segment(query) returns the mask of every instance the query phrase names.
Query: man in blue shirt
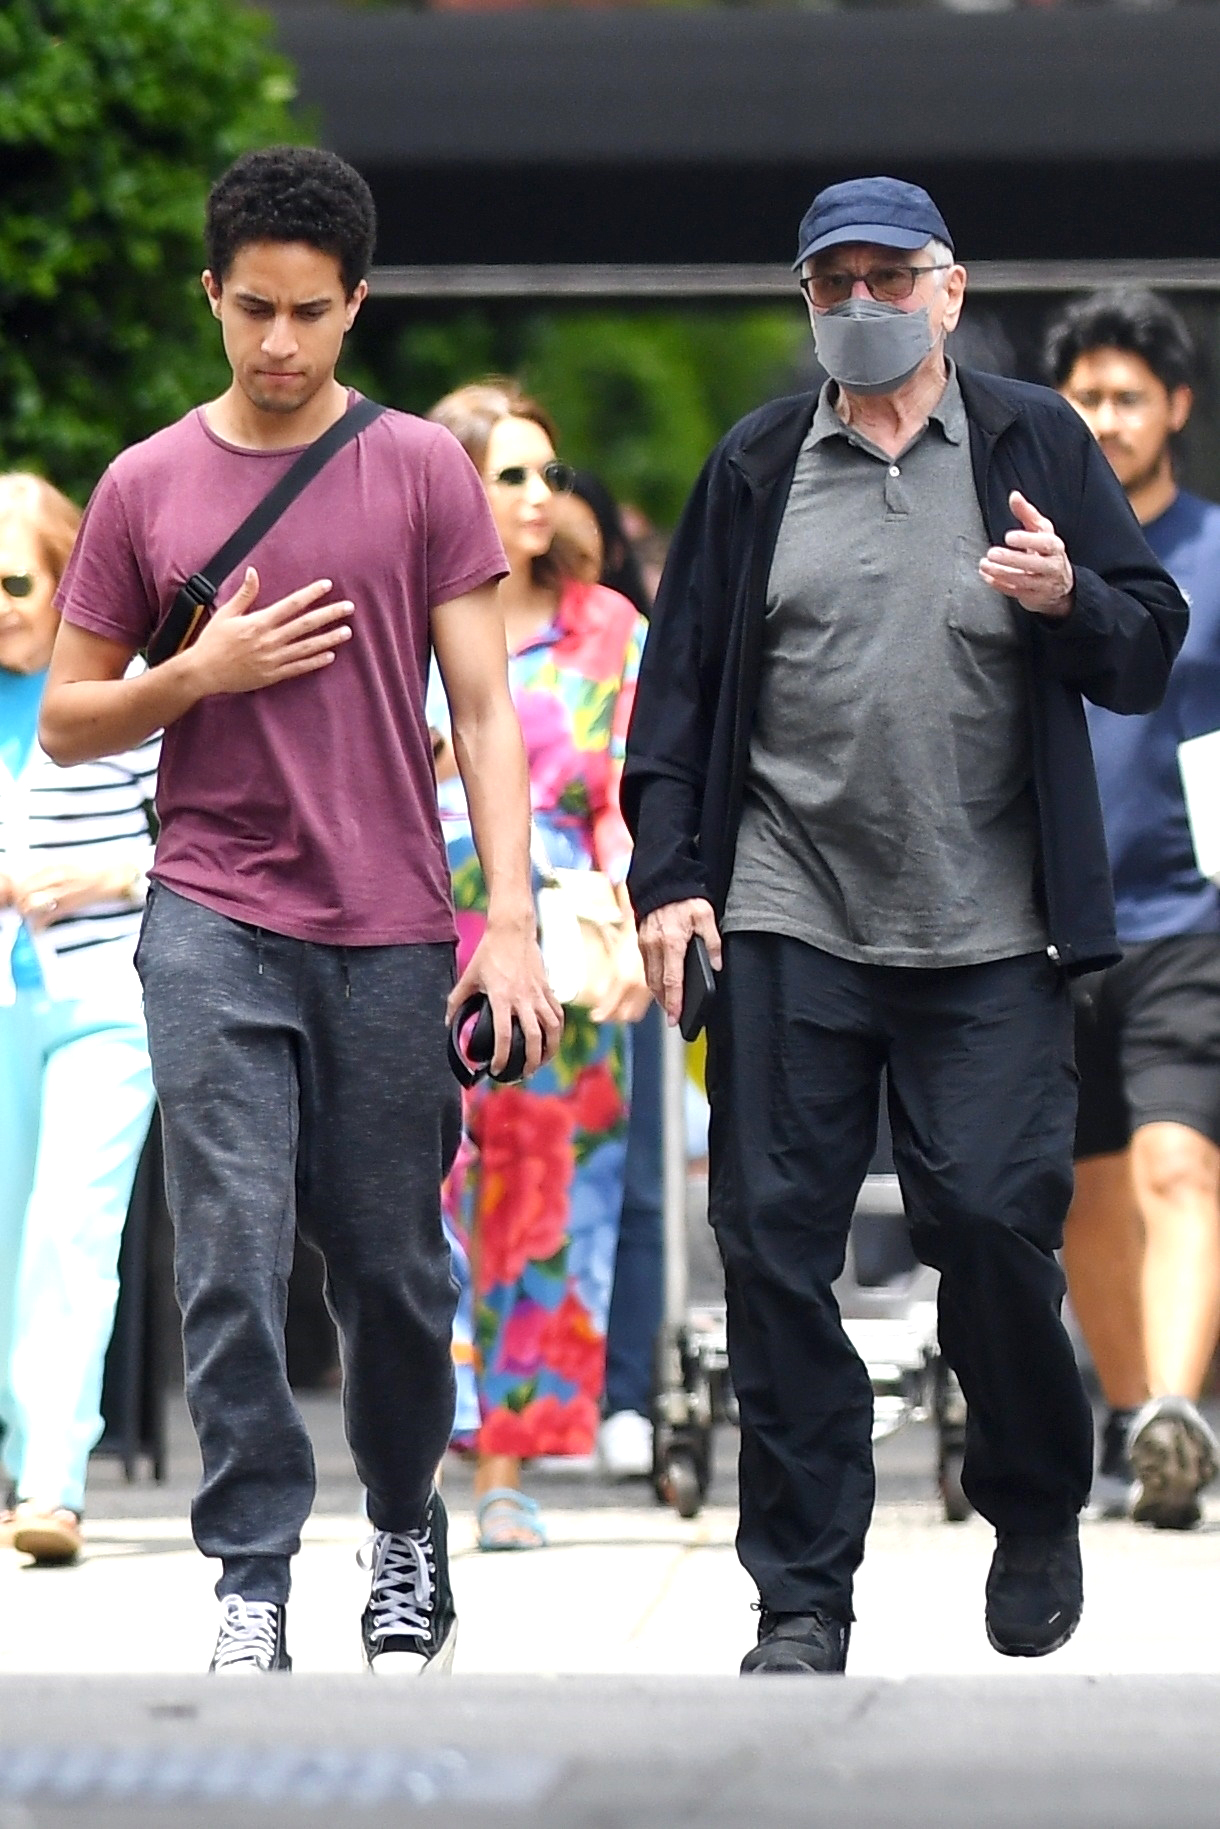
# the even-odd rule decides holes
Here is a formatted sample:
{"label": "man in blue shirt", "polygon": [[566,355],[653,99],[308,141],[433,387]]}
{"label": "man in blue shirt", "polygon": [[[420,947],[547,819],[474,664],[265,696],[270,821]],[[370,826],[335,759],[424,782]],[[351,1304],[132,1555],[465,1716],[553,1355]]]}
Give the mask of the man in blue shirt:
{"label": "man in blue shirt", "polygon": [[1199,1494],[1217,1472],[1220,1449],[1196,1406],[1220,1331],[1220,892],[1196,867],[1178,765],[1178,744],[1220,727],[1220,507],[1178,488],[1171,446],[1191,414],[1194,350],[1180,314],[1153,293],[1124,288],[1079,300],[1050,328],[1045,349],[1050,378],[1090,426],[1127,495],[1149,544],[1190,602],[1191,627],[1158,710],[1123,718],[1085,703],[1113,872],[1122,962],[1077,984],[1077,1058],[1081,1077],[1075,1196],[1064,1235],[1070,1293],[1109,1405],[1093,1499],[1100,1510],[1164,1528],[1189,1528],[1201,1520]]}

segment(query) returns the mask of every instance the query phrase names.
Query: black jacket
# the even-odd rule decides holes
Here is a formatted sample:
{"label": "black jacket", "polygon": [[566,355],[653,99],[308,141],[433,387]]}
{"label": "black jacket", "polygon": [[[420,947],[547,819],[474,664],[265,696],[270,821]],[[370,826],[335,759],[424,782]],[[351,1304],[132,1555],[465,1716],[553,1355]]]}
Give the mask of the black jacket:
{"label": "black jacket", "polygon": [[[1118,958],[1111,880],[1082,696],[1121,714],[1151,711],[1159,704],[1188,623],[1185,601],[1149,548],[1111,468],[1076,411],[1047,389],[962,369],[958,371],[968,422],[975,487],[992,544],[1017,524],[1007,499],[1015,487],[1049,517],[1065,542],[1076,576],[1074,607],[1065,619],[1026,618],[1029,702],[1040,847],[1040,891],[1053,953],[1070,972],[1093,969]],[[806,394],[772,402],[741,421],[712,453],[688,501],[666,566],[644,654],[622,788],[623,810],[636,842],[628,885],[637,916],[687,897],[706,897],[721,917],[732,872],[759,681],[767,581],[798,454],[811,422],[817,396]]]}

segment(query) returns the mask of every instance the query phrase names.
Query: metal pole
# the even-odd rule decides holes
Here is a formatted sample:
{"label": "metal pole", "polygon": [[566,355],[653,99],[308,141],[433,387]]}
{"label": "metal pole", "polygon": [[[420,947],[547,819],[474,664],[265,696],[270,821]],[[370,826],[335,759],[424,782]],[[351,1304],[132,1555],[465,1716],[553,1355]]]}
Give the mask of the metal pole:
{"label": "metal pole", "polygon": [[663,1096],[662,1105],[664,1162],[663,1201],[665,1261],[665,1321],[669,1330],[684,1327],[687,1318],[688,1296],[687,1179],[686,1144],[686,1048],[678,1028],[665,1022],[663,1030]]}
{"label": "metal pole", "polygon": [[[791,270],[781,263],[492,264],[374,266],[369,278],[372,297],[440,301],[474,299],[582,301],[615,298],[629,300],[777,299],[799,310],[799,297]],[[1214,291],[1220,287],[1220,261],[1210,259],[1128,260],[1036,260],[968,261],[970,294],[1041,294],[1087,290],[1110,284],[1137,284],[1164,291]]]}

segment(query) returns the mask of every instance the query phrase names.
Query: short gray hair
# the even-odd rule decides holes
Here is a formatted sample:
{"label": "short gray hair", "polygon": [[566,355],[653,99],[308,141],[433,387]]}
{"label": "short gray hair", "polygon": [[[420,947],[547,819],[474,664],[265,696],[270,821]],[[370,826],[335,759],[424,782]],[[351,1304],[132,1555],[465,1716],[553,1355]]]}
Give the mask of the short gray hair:
{"label": "short gray hair", "polygon": [[[953,250],[944,242],[934,238],[925,245],[922,252],[929,257],[933,265],[943,264],[947,266],[955,264],[955,256]],[[943,277],[938,274],[936,284],[943,284]]]}

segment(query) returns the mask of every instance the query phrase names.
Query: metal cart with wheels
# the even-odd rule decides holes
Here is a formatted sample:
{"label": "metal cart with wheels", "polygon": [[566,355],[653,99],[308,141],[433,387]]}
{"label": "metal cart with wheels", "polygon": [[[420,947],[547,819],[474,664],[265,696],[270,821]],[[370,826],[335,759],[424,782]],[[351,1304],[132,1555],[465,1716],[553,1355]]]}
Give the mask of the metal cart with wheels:
{"label": "metal cart with wheels", "polygon": [[692,1308],[690,1301],[687,1218],[686,1091],[686,1049],[678,1030],[665,1025],[663,1033],[662,1111],[664,1151],[663,1210],[664,1256],[664,1298],[662,1322],[657,1341],[653,1425],[654,1456],[653,1477],[657,1497],[687,1519],[697,1514],[706,1498],[712,1477],[714,1428],[729,1413],[726,1326],[723,1304]]}

